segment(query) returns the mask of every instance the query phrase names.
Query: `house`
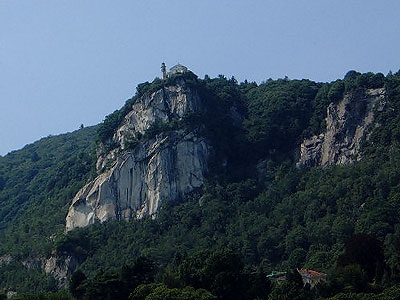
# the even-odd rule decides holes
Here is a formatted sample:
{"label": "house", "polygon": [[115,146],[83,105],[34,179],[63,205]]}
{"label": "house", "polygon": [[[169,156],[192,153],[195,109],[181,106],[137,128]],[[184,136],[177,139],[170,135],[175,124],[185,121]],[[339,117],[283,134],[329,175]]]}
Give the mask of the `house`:
{"label": "house", "polygon": [[286,280],[286,276],[287,272],[272,272],[271,274],[267,275],[267,278],[279,284]]}
{"label": "house", "polygon": [[322,281],[326,282],[327,280],[327,274],[319,272],[314,270],[306,269],[297,269],[298,273],[301,275],[304,285],[309,284],[310,284],[311,288],[312,288]]}

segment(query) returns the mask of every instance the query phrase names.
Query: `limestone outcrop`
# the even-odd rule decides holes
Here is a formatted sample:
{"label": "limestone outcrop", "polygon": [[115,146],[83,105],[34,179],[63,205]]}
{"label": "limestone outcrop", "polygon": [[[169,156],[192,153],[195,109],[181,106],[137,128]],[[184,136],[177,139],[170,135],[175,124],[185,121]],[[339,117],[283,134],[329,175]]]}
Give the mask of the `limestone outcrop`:
{"label": "limestone outcrop", "polygon": [[78,260],[72,256],[66,255],[56,255],[48,258],[43,261],[42,268],[46,274],[53,276],[57,281],[59,288],[66,288],[68,285],[68,278],[76,268],[78,264]]}
{"label": "limestone outcrop", "polygon": [[207,171],[207,163],[211,147],[207,141],[197,133],[196,129],[190,130],[183,128],[172,130],[163,130],[150,137],[148,131],[157,124],[169,124],[180,121],[184,117],[191,113],[199,112],[203,109],[201,99],[195,91],[187,87],[183,81],[179,84],[166,87],[138,99],[134,104],[121,125],[116,131],[110,143],[114,145],[113,150],[105,151],[105,145],[99,151],[97,164],[98,176],[79,191],[74,198],[70,207],[66,220],[66,231],[79,227],[83,227],[98,221],[102,222],[111,219],[125,220],[155,215],[162,202],[169,201],[175,201],[202,187]]}
{"label": "limestone outcrop", "polygon": [[360,160],[361,156],[361,145],[364,140],[368,139],[369,133],[368,128],[373,123],[374,117],[374,109],[381,110],[385,107],[385,91],[383,87],[378,89],[372,89],[350,93],[345,95],[343,99],[337,103],[332,103],[327,107],[326,127],[326,131],[318,136],[314,136],[302,143],[300,147],[300,158],[297,165],[310,167],[315,166],[326,166],[338,164],[342,165],[354,162]]}

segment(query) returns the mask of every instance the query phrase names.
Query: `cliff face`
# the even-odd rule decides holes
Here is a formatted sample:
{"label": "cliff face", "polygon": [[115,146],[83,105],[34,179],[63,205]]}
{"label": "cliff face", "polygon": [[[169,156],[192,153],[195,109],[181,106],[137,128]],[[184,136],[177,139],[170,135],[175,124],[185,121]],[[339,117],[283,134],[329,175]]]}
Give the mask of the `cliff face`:
{"label": "cliff face", "polygon": [[56,279],[60,288],[64,288],[68,287],[68,278],[73,272],[76,268],[78,264],[78,260],[71,256],[55,255],[57,256],[52,256],[42,261],[42,268],[46,274],[51,275]]}
{"label": "cliff face", "polygon": [[178,122],[187,114],[200,111],[202,107],[202,102],[197,93],[189,88],[183,82],[178,85],[166,87],[151,94],[142,97],[134,103],[130,112],[126,115],[123,123],[116,131],[112,139],[114,149],[110,151],[101,150],[98,156],[97,167],[99,175],[80,190],[74,198],[70,207],[66,220],[66,229],[70,230],[76,227],[83,227],[98,221],[102,222],[111,219],[121,219],[128,220],[135,217],[140,218],[147,215],[154,215],[162,202],[167,201],[174,201],[199,188],[203,185],[207,167],[207,163],[211,147],[206,140],[198,135],[196,130],[178,129],[161,132],[150,138],[146,132],[155,124],[167,124],[174,121]]}
{"label": "cliff face", "polygon": [[[83,227],[98,221],[102,222],[110,219],[127,220],[155,215],[162,202],[175,201],[203,186],[208,169],[207,166],[212,148],[207,140],[199,134],[197,129],[189,129],[183,126],[170,126],[178,124],[191,114],[202,113],[205,109],[205,105],[195,90],[186,86],[183,80],[179,84],[166,87],[137,99],[110,141],[99,149],[97,164],[98,176],[81,189],[73,199],[66,220],[66,229],[70,230],[77,227]],[[326,131],[301,143],[298,166],[326,166],[336,164],[346,164],[359,160],[362,142],[368,138],[369,128],[373,123],[375,110],[383,109],[385,105],[385,90],[382,88],[359,91],[348,94],[339,102],[330,104],[327,109]]]}
{"label": "cliff face", "polygon": [[326,131],[318,136],[314,136],[302,143],[300,149],[300,158],[297,166],[325,166],[337,164],[346,164],[354,162],[360,159],[361,143],[368,138],[368,128],[372,123],[374,119],[374,109],[382,110],[384,106],[385,91],[383,87],[378,89],[371,89],[355,93],[347,94],[342,100],[337,103],[332,103],[327,107],[326,127]]}

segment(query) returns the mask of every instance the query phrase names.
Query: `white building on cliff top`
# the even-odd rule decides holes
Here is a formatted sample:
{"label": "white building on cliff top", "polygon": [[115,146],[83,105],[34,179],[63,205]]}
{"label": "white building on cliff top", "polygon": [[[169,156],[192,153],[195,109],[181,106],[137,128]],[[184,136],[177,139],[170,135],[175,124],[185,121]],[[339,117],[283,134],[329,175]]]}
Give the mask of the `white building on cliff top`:
{"label": "white building on cliff top", "polygon": [[162,78],[165,79],[172,75],[179,74],[183,74],[189,71],[187,67],[180,64],[178,64],[174,66],[169,69],[169,72],[166,71],[166,66],[164,62],[163,62],[161,66]]}

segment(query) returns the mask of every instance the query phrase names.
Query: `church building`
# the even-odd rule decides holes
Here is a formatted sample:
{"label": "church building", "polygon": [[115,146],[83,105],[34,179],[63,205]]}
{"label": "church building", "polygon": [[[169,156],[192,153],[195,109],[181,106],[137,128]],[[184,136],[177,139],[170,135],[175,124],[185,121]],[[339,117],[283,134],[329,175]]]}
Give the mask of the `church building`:
{"label": "church building", "polygon": [[166,66],[164,62],[163,62],[161,66],[162,78],[163,79],[167,79],[169,76],[177,74],[184,74],[189,71],[187,67],[180,64],[178,64],[174,66],[169,69],[169,72],[166,71]]}

